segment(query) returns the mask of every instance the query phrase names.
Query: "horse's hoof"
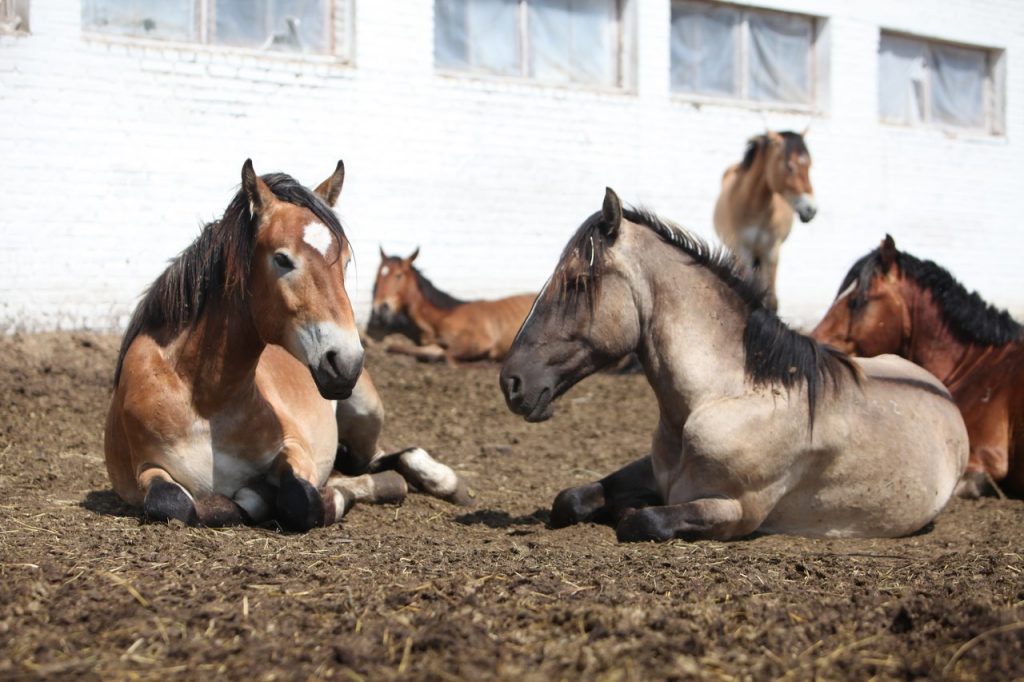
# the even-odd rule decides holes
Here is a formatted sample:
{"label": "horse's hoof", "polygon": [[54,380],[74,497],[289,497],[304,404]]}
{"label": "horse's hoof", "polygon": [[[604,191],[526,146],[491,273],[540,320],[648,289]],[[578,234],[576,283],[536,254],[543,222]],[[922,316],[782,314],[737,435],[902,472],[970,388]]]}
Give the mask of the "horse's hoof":
{"label": "horse's hoof", "polygon": [[325,517],[323,500],[319,492],[306,480],[296,477],[291,469],[287,468],[281,476],[277,497],[277,508],[280,522],[286,529],[295,531],[304,532],[316,527],[323,526]]}
{"label": "horse's hoof", "polygon": [[[550,523],[551,528],[558,529],[594,520],[595,512],[600,509],[603,502],[602,490],[597,483],[565,489],[558,494],[552,504]],[[588,499],[593,498],[595,494],[601,498],[600,500]]]}
{"label": "horse's hoof", "polygon": [[462,477],[457,475],[457,484],[454,492],[442,498],[449,503],[459,506],[470,507],[475,505],[475,496],[469,488],[465,481]]}
{"label": "horse's hoof", "polygon": [[143,511],[148,520],[165,522],[176,519],[190,526],[198,525],[199,521],[195,505],[192,499],[180,485],[159,478],[150,483],[143,505]]}
{"label": "horse's hoof", "polygon": [[619,542],[665,541],[673,537],[672,533],[663,528],[657,517],[645,509],[640,509],[625,516],[616,527],[616,537]]}

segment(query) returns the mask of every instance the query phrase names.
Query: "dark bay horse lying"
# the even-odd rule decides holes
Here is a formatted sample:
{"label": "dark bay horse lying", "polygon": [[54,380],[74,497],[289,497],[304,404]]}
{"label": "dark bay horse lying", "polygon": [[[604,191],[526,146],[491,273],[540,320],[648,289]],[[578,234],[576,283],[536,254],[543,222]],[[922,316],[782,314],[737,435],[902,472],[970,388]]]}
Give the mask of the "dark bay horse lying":
{"label": "dark bay horse lying", "polygon": [[763,304],[757,289],[742,277],[730,255],[710,250],[701,240],[642,211],[623,210],[616,194],[608,189],[603,209],[586,220],[570,241],[504,363],[500,381],[509,408],[532,422],[550,418],[555,400],[577,382],[629,351],[636,351],[658,400],[660,417],[650,454],[599,481],[560,492],[552,508],[552,525],[560,527],[588,520],[614,524],[622,541],[742,537],[756,531],[835,537],[889,537],[914,533],[934,518],[949,500],[967,461],[967,437],[962,418],[944,387],[922,368],[895,356],[856,360],[789,329]]}
{"label": "dark bay horse lying", "polygon": [[964,417],[970,440],[970,457],[960,495],[971,497],[985,490],[989,476],[1013,495],[1024,496],[1024,330],[1009,314],[985,303],[976,293],[970,293],[941,266],[897,250],[893,239],[887,235],[880,247],[858,260],[844,279],[835,302],[812,334],[815,338],[862,357],[894,352],[929,370],[947,386]]}
{"label": "dark bay horse lying", "polygon": [[469,361],[482,359],[501,360],[506,354],[518,329],[533,303],[535,294],[525,294],[494,300],[461,301],[438,289],[412,264],[419,252],[418,248],[407,258],[386,255],[381,248],[381,261],[374,286],[373,307],[368,333],[378,340],[388,333],[404,333],[418,346],[399,345],[390,347],[389,351],[412,355],[427,360]]}
{"label": "dark bay horse lying", "polygon": [[722,188],[714,210],[714,226],[721,240],[735,254],[739,261],[754,277],[756,282],[767,292],[767,306],[773,311],[777,309],[775,286],[780,248],[790,233],[795,210],[804,224],[815,217],[817,207],[809,175],[811,158],[802,134],[785,131],[768,133],[749,139],[742,162],[727,168],[722,179]]}
{"label": "dark bay horse lying", "polygon": [[[301,530],[338,521],[355,501],[396,501],[405,496],[406,480],[396,471],[363,474],[369,468],[395,467],[418,486],[439,496],[461,498],[465,491],[454,472],[419,449],[382,457],[377,444],[384,411],[363,362],[363,352],[344,285],[344,270],[350,258],[350,246],[332,209],[344,180],[343,164],[313,193],[282,173],[257,177],[249,160],[242,168],[242,186],[221,219],[206,226],[195,242],[177,257],[151,287],[131,318],[119,355],[105,433],[106,466],[116,493],[128,503],[142,507],[148,518],[217,526],[277,519],[286,527]],[[343,455],[339,468],[363,475],[346,476],[334,471],[339,450]]]}

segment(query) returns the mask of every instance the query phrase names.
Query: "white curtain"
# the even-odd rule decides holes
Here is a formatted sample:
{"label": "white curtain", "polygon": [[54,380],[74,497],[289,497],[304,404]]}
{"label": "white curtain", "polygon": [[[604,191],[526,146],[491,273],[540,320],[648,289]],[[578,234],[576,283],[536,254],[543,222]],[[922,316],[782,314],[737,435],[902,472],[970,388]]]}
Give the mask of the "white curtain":
{"label": "white curtain", "polygon": [[739,12],[731,9],[700,5],[685,5],[673,4],[670,41],[671,49],[671,84],[673,89],[686,92],[731,95],[738,94],[736,70],[737,36],[740,16]]}
{"label": "white curtain", "polygon": [[878,99],[880,119],[889,122],[907,124],[921,123],[925,118],[925,107],[927,68],[927,46],[922,42],[882,34],[879,49]]}
{"label": "white curtain", "polygon": [[528,0],[528,27],[530,58],[530,75],[546,82],[573,82],[614,86],[618,83],[617,44],[618,13],[616,0]]}
{"label": "white curtain", "polygon": [[330,49],[329,33],[326,18],[325,0],[211,0],[212,25],[211,42],[219,44],[270,50],[289,51],[311,53],[327,53]]}
{"label": "white curtain", "polygon": [[469,69],[504,75],[521,75],[518,0],[435,0],[435,59],[438,66],[444,68]]}
{"label": "white curtain", "polygon": [[158,39],[191,41],[196,39],[196,31],[193,0],[82,0],[82,17],[83,25],[91,29],[113,34],[137,36]]}
{"label": "white curtain", "polygon": [[810,61],[813,38],[812,22],[808,18],[783,14],[750,12],[748,16],[750,38],[749,61],[749,97],[754,100],[811,103],[810,72]]}
{"label": "white curtain", "polygon": [[931,45],[930,49],[931,63],[931,96],[932,114],[935,121],[958,126],[979,128],[985,126],[984,86],[987,69],[986,53],[979,50],[972,50],[950,46]]}

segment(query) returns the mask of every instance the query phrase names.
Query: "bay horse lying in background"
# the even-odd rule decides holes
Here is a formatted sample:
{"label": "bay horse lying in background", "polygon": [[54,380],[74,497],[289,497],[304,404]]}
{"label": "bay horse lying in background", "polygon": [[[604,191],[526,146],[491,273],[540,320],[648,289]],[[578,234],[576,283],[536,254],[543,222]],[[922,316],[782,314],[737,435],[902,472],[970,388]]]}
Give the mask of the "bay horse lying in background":
{"label": "bay horse lying in background", "polygon": [[614,192],[608,189],[603,208],[585,221],[570,241],[505,361],[499,380],[510,410],[534,422],[551,417],[554,401],[576,383],[627,352],[636,351],[657,398],[660,418],[649,454],[600,481],[562,491],[553,504],[551,524],[558,528],[586,520],[614,524],[620,541],[738,538],[759,531],[829,537],[891,537],[916,532],[936,516],[950,498],[967,461],[967,437],[962,418],[944,387],[922,368],[895,356],[854,360],[790,329],[763,305],[758,288],[742,277],[730,255],[712,250],[704,242],[644,211],[624,210]]}
{"label": "bay horse lying in background", "polygon": [[381,260],[373,291],[373,305],[368,333],[379,341],[387,333],[403,333],[418,346],[393,345],[388,351],[411,355],[426,360],[467,361],[485,359],[497,361],[504,358],[518,329],[534,301],[535,294],[523,294],[495,300],[462,301],[438,289],[412,264],[420,252],[418,248],[407,258],[387,255],[380,249]]}
{"label": "bay horse lying in background", "polygon": [[780,248],[790,233],[795,210],[804,224],[814,218],[817,208],[809,175],[811,158],[803,136],[793,132],[768,132],[750,139],[741,162],[728,168],[722,177],[722,188],[714,210],[714,228],[722,241],[753,276],[755,282],[767,292],[767,308],[777,310],[775,287]]}
{"label": "bay horse lying in background", "polygon": [[967,497],[979,496],[988,486],[988,476],[1015,496],[1024,496],[1024,329],[1009,314],[985,303],[976,293],[970,293],[941,266],[898,251],[892,238],[887,235],[880,247],[858,260],[844,278],[835,302],[812,333],[813,337],[856,355],[869,356],[893,352],[920,365],[940,379],[950,391],[963,416],[969,434],[970,457],[960,494]]}
{"label": "bay horse lying in background", "polygon": [[220,220],[206,225],[197,239],[155,281],[133,315],[122,342],[105,432],[105,454],[109,476],[118,495],[153,519],[218,526],[278,519],[285,527],[301,530],[338,521],[356,500],[395,501],[404,497],[407,482],[395,470],[350,477],[333,472],[341,442],[342,467],[362,474],[377,458],[411,475],[415,484],[443,496],[460,495],[456,474],[418,449],[384,458],[376,447],[384,412],[363,362],[363,351],[343,282],[351,248],[332,207],[345,178],[343,164],[313,193],[282,173],[257,177],[249,160],[242,168],[242,186]]}

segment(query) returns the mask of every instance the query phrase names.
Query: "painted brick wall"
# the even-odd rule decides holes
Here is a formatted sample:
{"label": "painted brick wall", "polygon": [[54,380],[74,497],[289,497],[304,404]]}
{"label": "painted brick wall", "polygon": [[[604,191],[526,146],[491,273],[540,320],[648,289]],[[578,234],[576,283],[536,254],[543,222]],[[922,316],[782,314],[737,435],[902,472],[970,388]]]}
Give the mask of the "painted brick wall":
{"label": "painted brick wall", "polygon": [[[697,105],[669,92],[668,0],[637,0],[636,91],[620,93],[436,74],[432,64],[432,3],[427,0],[356,0],[354,63],[346,65],[327,58],[293,59],[226,50],[90,37],[80,29],[80,4],[71,0],[32,0],[32,35],[0,39],[0,330],[122,327],[140,292],[197,233],[199,224],[220,214],[235,190],[243,160],[252,156],[258,173],[280,169],[314,185],[343,157],[349,173],[339,209],[356,247],[356,267],[350,283],[359,317],[366,319],[379,245],[401,254],[421,245],[420,265],[438,285],[462,297],[487,297],[540,288],[574,227],[599,206],[605,187],[711,237],[711,213],[723,168],[739,158],[746,138],[766,127],[803,129],[809,116],[720,104]],[[818,15],[828,19],[830,94],[809,135],[820,213],[813,223],[796,226],[783,251],[779,285],[782,314],[795,323],[809,324],[825,310],[848,266],[890,231],[901,247],[944,264],[988,299],[1019,314],[1024,310],[1019,264],[1024,243],[1019,217],[1024,211],[1024,32],[1024,4],[1016,0],[857,0],[777,0],[751,4]],[[1007,135],[995,137],[880,125],[876,117],[876,55],[879,27],[1007,50]]]}

